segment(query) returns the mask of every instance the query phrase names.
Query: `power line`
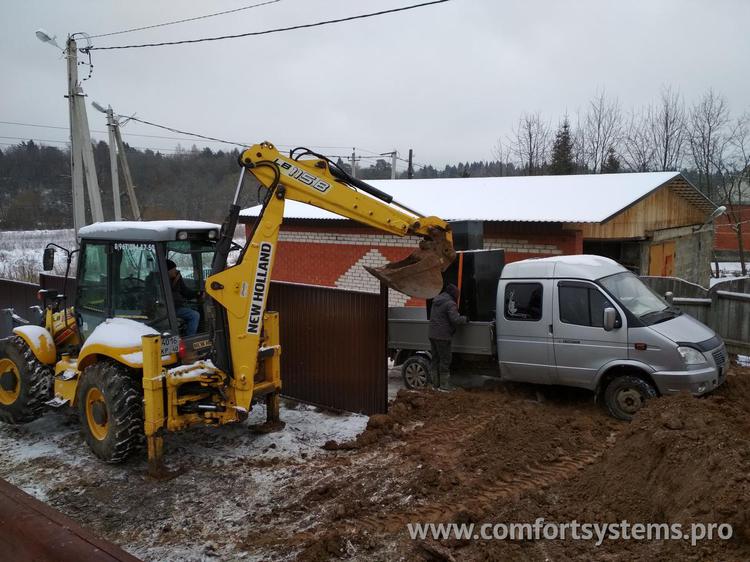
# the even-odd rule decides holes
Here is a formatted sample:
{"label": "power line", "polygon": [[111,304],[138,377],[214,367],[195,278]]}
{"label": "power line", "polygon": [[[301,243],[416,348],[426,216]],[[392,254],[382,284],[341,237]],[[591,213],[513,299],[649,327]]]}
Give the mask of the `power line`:
{"label": "power line", "polygon": [[282,0],[271,0],[261,3],[225,11],[179,20],[166,22],[152,25],[129,29],[108,33],[93,35],[89,36],[89,38],[94,38],[111,36],[161,27],[204,19],[221,15],[225,15],[280,2]]}
{"label": "power line", "polygon": [[[52,129],[63,130],[69,130],[69,127],[25,123],[6,121],[0,121],[0,124],[4,124],[21,126]],[[128,132],[127,135],[130,136],[171,140],[196,141],[196,139],[188,137],[181,137],[157,135],[153,135],[133,133]],[[92,129],[91,132],[94,133],[106,134],[109,132],[105,130],[96,130]]]}
{"label": "power line", "polygon": [[203,135],[181,130],[163,125],[161,125],[130,116],[118,115],[118,118],[122,118],[127,119],[141,123],[173,132],[199,138],[205,139],[210,141],[233,145],[243,147],[251,146],[251,143],[240,143]]}
{"label": "power line", "polygon": [[[171,140],[201,142],[215,142],[212,137],[204,137],[208,140],[202,141],[193,137],[203,137],[195,133],[183,132],[180,134],[192,135],[192,137],[182,137],[159,135],[152,135],[127,132],[127,137],[139,137]],[[64,126],[59,126],[0,120],[0,124],[12,125],[29,127],[62,130],[68,131],[70,127]],[[351,144],[346,145],[304,145],[311,148],[332,150],[333,149],[349,149]],[[172,131],[179,131],[167,126],[148,122],[132,117],[126,116],[127,118],[138,122]],[[372,150],[364,148],[358,148],[373,155],[374,156],[360,156],[364,158],[382,158],[382,154]],[[274,143],[277,147],[292,148],[299,145]],[[107,130],[97,130],[92,129],[91,133],[108,134]],[[252,144],[246,144],[230,143],[239,146],[248,147]],[[342,158],[348,158],[351,156],[347,155]],[[328,157],[339,157],[337,155]],[[223,141],[229,143],[231,141]]]}
{"label": "power line", "polygon": [[69,127],[56,126],[48,125],[43,125],[26,123],[7,121],[0,121],[0,124],[16,125],[23,126],[42,128],[54,129],[69,130]]}
{"label": "power line", "polygon": [[93,50],[108,50],[153,47],[195,43],[264,35],[295,30],[327,25],[349,21],[368,18],[382,15],[414,9],[447,2],[451,0],[434,0],[429,2],[425,2],[408,6],[342,18],[281,28],[277,28],[268,30],[232,35],[186,40],[165,42],[103,47],[97,47],[93,46],[81,48],[81,52],[87,53]]}

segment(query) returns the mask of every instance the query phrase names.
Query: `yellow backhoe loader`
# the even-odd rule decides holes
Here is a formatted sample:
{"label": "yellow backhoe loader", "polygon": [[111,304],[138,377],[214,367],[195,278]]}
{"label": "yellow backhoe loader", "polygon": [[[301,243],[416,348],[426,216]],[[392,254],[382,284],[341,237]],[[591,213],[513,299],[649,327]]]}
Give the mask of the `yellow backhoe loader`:
{"label": "yellow backhoe loader", "polygon": [[[284,155],[268,142],[247,148],[240,156],[241,175],[224,225],[186,221],[118,222],[98,223],[80,229],[81,248],[67,253],[69,266],[72,253],[79,252],[75,306],[67,306],[64,295],[41,291],[46,304],[43,326],[27,325],[15,328],[12,337],[0,341],[0,420],[20,424],[37,418],[48,408],[68,406],[78,409],[87,442],[97,456],[108,463],[122,462],[146,435],[151,470],[159,471],[164,434],[196,425],[219,425],[245,420],[254,400],[266,400],[268,421],[278,421],[281,352],[278,314],[265,309],[285,200],[305,202],[395,235],[422,236],[420,246],[408,259],[369,271],[393,288],[413,297],[431,298],[441,290],[443,272],[455,258],[449,226],[439,218],[421,215],[370,185],[352,177],[326,157],[301,148]],[[266,188],[262,210],[244,247],[238,249],[231,239],[239,219],[239,200],[246,170]],[[168,268],[178,267],[184,287],[177,307],[173,293],[177,289]],[[196,334],[186,335],[180,317],[199,317]],[[45,269],[53,267],[54,243],[45,248]],[[227,266],[231,251],[240,251],[235,265]],[[204,289],[209,298],[197,298]]]}

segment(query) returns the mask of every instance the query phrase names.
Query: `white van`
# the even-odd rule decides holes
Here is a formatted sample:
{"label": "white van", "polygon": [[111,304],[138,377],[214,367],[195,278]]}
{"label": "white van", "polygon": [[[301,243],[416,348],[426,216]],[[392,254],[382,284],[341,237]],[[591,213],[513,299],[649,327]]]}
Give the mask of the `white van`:
{"label": "white van", "polygon": [[712,391],[725,381],[726,360],[725,343],[711,329],[670,305],[633,274],[612,260],[599,256],[578,255],[526,260],[504,266],[498,286],[496,324],[497,354],[502,378],[506,380],[574,386],[599,391],[612,416],[629,420],[648,397],[686,391],[699,395]]}
{"label": "white van", "polygon": [[[709,328],[690,316],[683,314],[650,289],[634,274],[607,257],[576,255],[524,260],[505,265],[498,280],[494,322],[471,322],[458,328],[453,340],[454,363],[466,363],[475,372],[492,357],[502,380],[579,387],[594,391],[604,402],[612,416],[630,420],[648,398],[686,391],[698,396],[710,392],[723,383],[726,375],[727,357],[724,342]],[[401,365],[405,383],[410,389],[424,386],[429,379],[430,347],[427,337],[428,322],[424,308],[391,308],[389,312],[389,346],[396,365]]]}

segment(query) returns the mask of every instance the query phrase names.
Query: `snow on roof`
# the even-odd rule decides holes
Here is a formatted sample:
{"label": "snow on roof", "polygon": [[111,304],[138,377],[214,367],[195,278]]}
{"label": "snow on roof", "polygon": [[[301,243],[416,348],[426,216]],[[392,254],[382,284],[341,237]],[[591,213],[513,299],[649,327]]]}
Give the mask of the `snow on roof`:
{"label": "snow on roof", "polygon": [[[432,215],[448,220],[570,222],[603,222],[666,183],[678,178],[686,183],[679,172],[648,172],[638,173],[570,175],[562,176],[525,176],[482,178],[460,178],[397,180],[367,180],[371,185],[392,195],[397,201],[426,215]],[[339,215],[297,201],[288,201],[284,213],[285,218],[322,219],[342,219]],[[244,216],[258,216],[260,205],[241,211]],[[696,202],[711,204],[702,195]],[[689,190],[695,190],[688,184]]]}
{"label": "snow on roof", "polygon": [[78,231],[81,238],[94,239],[148,241],[163,241],[176,240],[177,231],[193,231],[218,230],[220,225],[207,222],[183,220],[167,220],[162,221],[121,221],[99,222],[83,227]]}

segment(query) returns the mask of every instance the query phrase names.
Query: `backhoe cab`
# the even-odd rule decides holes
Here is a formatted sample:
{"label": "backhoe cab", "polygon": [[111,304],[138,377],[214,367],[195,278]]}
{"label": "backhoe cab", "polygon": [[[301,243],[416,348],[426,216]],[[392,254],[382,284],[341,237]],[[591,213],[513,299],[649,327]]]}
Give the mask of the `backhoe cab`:
{"label": "backhoe cab", "polygon": [[[144,324],[161,334],[169,334],[164,340],[166,345],[177,337],[181,338],[182,358],[187,361],[206,357],[211,348],[206,342],[209,329],[205,302],[197,296],[204,290],[206,279],[210,274],[220,228],[218,224],[188,221],[106,223],[82,228],[80,232],[81,242],[75,309],[81,334],[84,341],[108,318],[128,319]],[[199,315],[198,331],[188,337],[186,321],[180,318],[179,308],[188,309]],[[169,277],[167,262],[174,262],[187,294],[176,296],[177,286]]]}
{"label": "backhoe cab", "polygon": [[[196,425],[219,425],[245,420],[253,401],[265,400],[268,422],[278,422],[281,350],[278,313],[265,310],[285,201],[295,200],[319,207],[397,236],[421,236],[420,247],[406,260],[370,271],[390,287],[417,298],[432,298],[442,289],[442,273],[455,258],[449,225],[437,217],[424,216],[364,182],[351,177],[330,160],[303,148],[282,156],[270,142],[249,148],[240,155],[241,175],[224,225],[187,221],[122,222],[98,223],[81,229],[75,304],[69,308],[63,295],[46,293],[43,324],[15,327],[12,337],[0,341],[0,419],[13,423],[32,421],[48,407],[71,406],[79,410],[86,440],[96,455],[107,462],[121,462],[146,436],[151,473],[159,475],[164,434]],[[261,213],[244,247],[239,248],[232,241],[240,210],[238,203],[246,171],[267,188]],[[177,285],[168,273],[168,262],[174,262],[185,284],[176,296]],[[197,319],[197,334],[189,336],[182,318]],[[53,268],[53,243],[45,251],[44,268]],[[230,265],[230,252],[239,249],[236,260]],[[72,252],[66,250],[69,265]],[[197,298],[204,291],[208,298]]]}

